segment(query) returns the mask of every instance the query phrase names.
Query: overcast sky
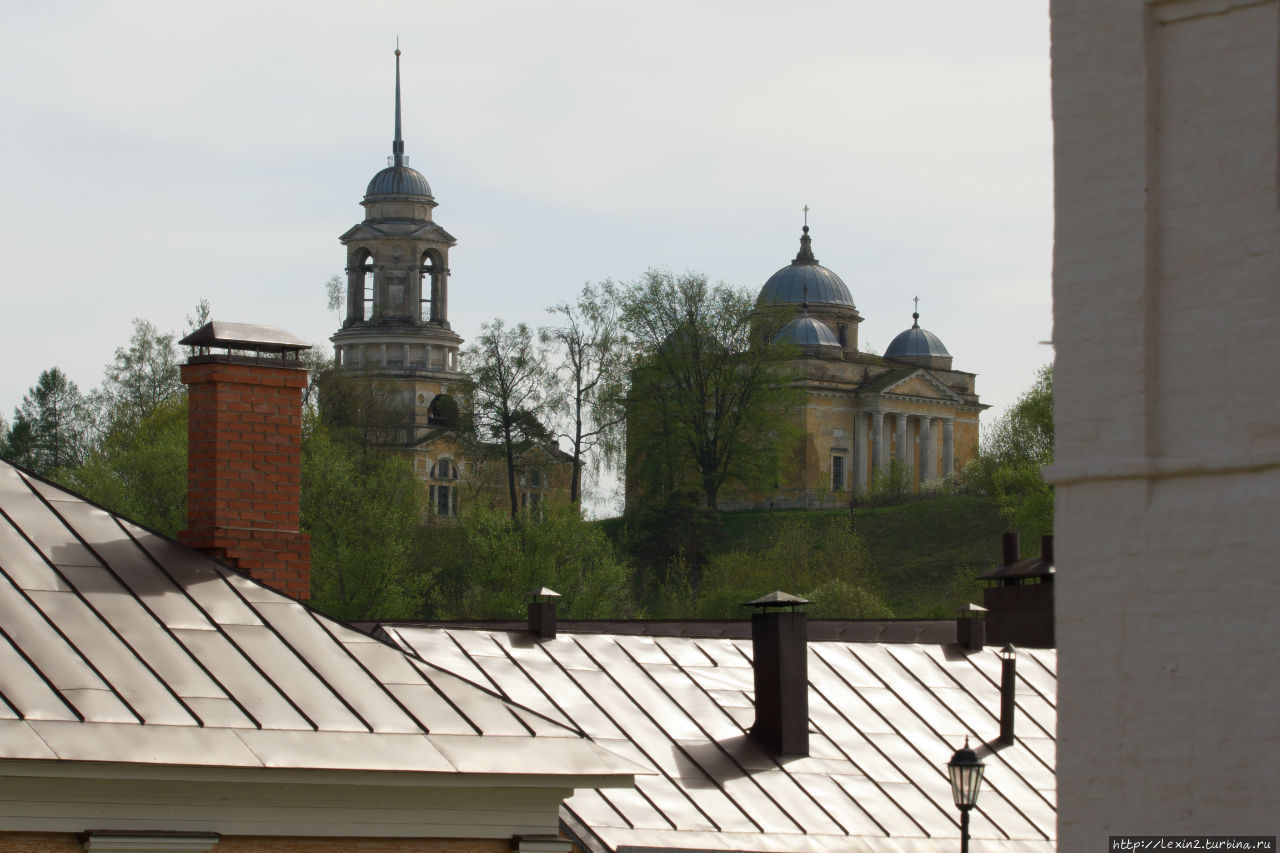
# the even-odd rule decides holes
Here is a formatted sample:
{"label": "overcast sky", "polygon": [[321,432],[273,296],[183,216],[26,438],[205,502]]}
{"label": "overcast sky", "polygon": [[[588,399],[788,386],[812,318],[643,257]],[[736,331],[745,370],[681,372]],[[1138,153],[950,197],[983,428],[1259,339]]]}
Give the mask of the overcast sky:
{"label": "overcast sky", "polygon": [[494,315],[536,325],[587,281],[632,280],[650,266],[696,271],[754,290],[794,256],[806,203],[817,257],[845,280],[863,317],[861,340],[879,352],[911,322],[912,297],[920,296],[921,325],[939,335],[995,414],[1007,407],[1052,357],[1051,336],[1052,155],[1047,4],[1045,0],[770,2],[510,2],[425,0],[374,2],[53,2],[3,4],[0,111],[0,242],[5,260],[0,411],[7,418],[42,369],[57,364],[87,391],[139,316],[180,334],[195,303],[208,298],[215,318],[278,325],[326,347],[339,319],[325,305],[324,282],[345,266],[338,236],[361,219],[364,186],[391,153],[395,38],[402,44],[405,150],[435,191],[437,221],[459,240],[451,255],[450,320],[466,339]]}

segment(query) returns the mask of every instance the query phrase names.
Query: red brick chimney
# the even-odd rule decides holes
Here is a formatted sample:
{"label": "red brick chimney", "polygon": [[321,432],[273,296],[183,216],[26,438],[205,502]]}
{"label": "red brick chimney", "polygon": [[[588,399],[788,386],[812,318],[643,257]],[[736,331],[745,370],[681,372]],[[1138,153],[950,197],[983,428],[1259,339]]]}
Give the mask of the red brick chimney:
{"label": "red brick chimney", "polygon": [[298,600],[310,598],[310,541],[299,529],[302,393],[308,377],[298,355],[310,345],[277,327],[211,321],[179,342],[196,352],[181,369],[182,382],[188,386],[189,401],[187,529],[177,534],[180,541]]}

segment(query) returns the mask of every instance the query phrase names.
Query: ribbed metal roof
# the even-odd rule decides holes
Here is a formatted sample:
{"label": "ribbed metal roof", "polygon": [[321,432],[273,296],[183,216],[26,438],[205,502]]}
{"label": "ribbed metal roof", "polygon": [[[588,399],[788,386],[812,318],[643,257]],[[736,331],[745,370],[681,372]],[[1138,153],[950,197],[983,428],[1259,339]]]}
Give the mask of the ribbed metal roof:
{"label": "ribbed metal roof", "polygon": [[918,326],[919,313],[913,313],[913,327],[902,332],[893,339],[883,355],[888,358],[917,357],[950,357],[951,355],[937,336]]}
{"label": "ribbed metal roof", "polygon": [[771,276],[763,287],[757,300],[758,304],[789,303],[831,304],[855,307],[849,289],[835,273],[819,264],[806,265],[791,265],[780,270]]}
{"label": "ribbed metal roof", "polygon": [[382,170],[375,175],[367,187],[366,196],[384,195],[433,197],[431,188],[425,177],[415,169],[401,165],[393,165]]}
{"label": "ribbed metal roof", "polygon": [[311,349],[311,344],[279,327],[211,320],[182,339],[179,344],[187,346],[253,349],[263,352],[285,352]]}
{"label": "ribbed metal roof", "polygon": [[605,776],[628,772],[629,763],[607,753],[556,718],[549,718],[378,642],[167,538],[147,530],[4,462],[0,466],[0,759],[338,770]]}
{"label": "ribbed metal roof", "polygon": [[803,316],[789,321],[775,336],[776,341],[804,347],[816,347],[821,346],[840,347],[841,345],[837,337],[827,325],[811,317]]}
{"label": "ribbed metal roof", "polygon": [[757,304],[788,303],[832,304],[855,308],[849,289],[838,275],[818,263],[812,252],[811,241],[807,224],[803,229],[801,240],[801,249],[790,265],[779,270],[768,279],[758,296]]}
{"label": "ribbed metal roof", "polygon": [[[959,847],[958,813],[953,805],[945,764],[968,735],[977,744],[994,743],[999,733],[1000,658],[995,648],[969,654],[950,644],[810,642],[808,652],[810,756],[777,759],[746,735],[755,718],[750,639],[638,635],[619,624],[617,633],[578,633],[561,621],[557,639],[534,642],[527,631],[383,625],[392,639],[434,664],[581,729],[598,744],[658,771],[637,777],[635,790],[580,789],[562,806],[562,822],[589,851],[691,850],[916,853],[951,853]],[[1030,648],[1018,652],[1016,742],[999,750],[977,747],[987,772],[971,826],[975,849],[1028,853],[1055,850],[1056,652]]]}

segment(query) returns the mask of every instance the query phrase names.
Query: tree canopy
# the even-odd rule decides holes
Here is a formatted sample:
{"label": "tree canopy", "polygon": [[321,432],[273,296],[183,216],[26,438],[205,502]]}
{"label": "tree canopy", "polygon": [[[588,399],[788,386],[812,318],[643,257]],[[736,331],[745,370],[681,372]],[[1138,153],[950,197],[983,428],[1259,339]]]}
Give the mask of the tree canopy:
{"label": "tree canopy", "polygon": [[44,476],[52,476],[58,471],[76,466],[83,460],[92,440],[93,420],[89,402],[74,383],[56,366],[41,372],[35,385],[29,389],[15,413],[4,442],[8,458]]}
{"label": "tree canopy", "polygon": [[789,366],[794,352],[772,339],[783,318],[777,313],[756,307],[749,291],[709,282],[705,275],[690,272],[679,276],[652,269],[637,282],[623,289],[619,297],[623,325],[634,341],[635,349],[627,407],[628,476],[645,492],[656,497],[670,493],[684,482],[695,481],[707,506],[716,509],[721,490],[726,484],[748,489],[768,486],[777,480],[782,454],[794,436],[793,410],[798,400]]}
{"label": "tree canopy", "polygon": [[134,329],[127,347],[117,347],[112,362],[106,366],[102,384],[95,397],[105,432],[133,428],[163,404],[181,398],[185,389],[181,382],[179,353],[173,333],[160,333],[152,323],[139,317],[132,320]]}
{"label": "tree canopy", "polygon": [[548,375],[545,359],[528,326],[522,323],[508,328],[500,318],[481,326],[481,334],[465,355],[471,370],[471,418],[474,430],[481,442],[492,441],[505,460],[511,518],[518,517],[519,507],[516,483],[531,456],[527,452],[537,444],[549,444],[552,438],[541,419],[547,395]]}
{"label": "tree canopy", "polygon": [[1053,531],[1053,489],[1044,483],[1042,470],[1053,462],[1054,442],[1053,401],[1053,365],[1045,365],[1039,370],[1032,386],[1020,396],[1012,407],[990,425],[983,438],[978,456],[965,468],[964,475],[966,486],[977,493],[993,495],[998,500],[1002,515],[1012,527],[1033,540]]}
{"label": "tree canopy", "polygon": [[563,302],[547,310],[556,316],[557,324],[542,328],[541,337],[562,359],[549,373],[551,398],[564,404],[551,407],[562,438],[568,439],[572,461],[570,501],[576,504],[581,500],[581,476],[585,463],[593,474],[598,475],[602,463],[620,461],[623,452],[625,379],[628,338],[620,323],[615,288],[610,281],[597,287],[586,284],[575,303]]}
{"label": "tree canopy", "polygon": [[301,524],[311,538],[312,602],[331,616],[347,619],[405,619],[423,615],[436,572],[422,548],[422,520],[427,511],[425,498],[408,459],[396,453],[363,445],[361,434],[333,433],[313,415],[306,416],[302,455]]}

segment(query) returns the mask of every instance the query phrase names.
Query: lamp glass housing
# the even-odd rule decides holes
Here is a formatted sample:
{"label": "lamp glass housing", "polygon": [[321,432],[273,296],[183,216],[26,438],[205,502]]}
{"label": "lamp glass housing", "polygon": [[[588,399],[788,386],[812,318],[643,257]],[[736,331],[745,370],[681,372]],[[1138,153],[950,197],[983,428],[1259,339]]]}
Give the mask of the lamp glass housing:
{"label": "lamp glass housing", "polygon": [[985,767],[972,750],[966,747],[957,751],[948,764],[948,771],[955,805],[963,811],[975,807]]}

